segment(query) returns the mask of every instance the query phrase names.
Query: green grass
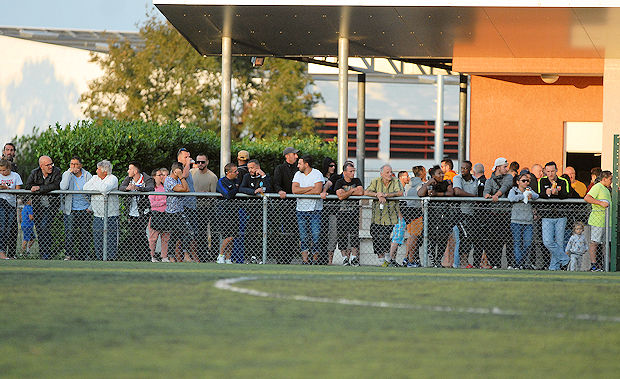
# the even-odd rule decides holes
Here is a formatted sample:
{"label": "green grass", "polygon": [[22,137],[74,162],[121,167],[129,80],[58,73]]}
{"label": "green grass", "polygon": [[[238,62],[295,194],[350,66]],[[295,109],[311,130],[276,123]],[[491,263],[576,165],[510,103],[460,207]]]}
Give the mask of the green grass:
{"label": "green grass", "polygon": [[[570,273],[458,270],[318,267],[255,265],[167,264],[108,262],[7,261],[0,264],[0,377],[118,378],[155,377],[460,377],[616,377],[619,369],[620,322],[578,320],[571,316],[581,314],[620,318],[620,275],[616,273]],[[290,300],[295,295],[409,305],[420,309],[381,308]],[[215,289],[216,280],[241,276],[256,278],[233,285],[280,295],[284,298],[265,298]],[[434,306],[459,308],[474,307],[517,311],[518,316],[433,311]]]}

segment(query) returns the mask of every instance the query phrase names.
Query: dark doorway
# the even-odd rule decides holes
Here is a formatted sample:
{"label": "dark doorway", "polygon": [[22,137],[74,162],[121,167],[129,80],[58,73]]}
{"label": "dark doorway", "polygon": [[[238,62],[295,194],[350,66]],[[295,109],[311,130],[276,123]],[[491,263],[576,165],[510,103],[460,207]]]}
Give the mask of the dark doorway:
{"label": "dark doorway", "polygon": [[587,185],[591,182],[590,171],[592,168],[601,166],[601,153],[572,153],[566,152],[566,166],[571,166],[575,169],[576,173],[576,179]]}

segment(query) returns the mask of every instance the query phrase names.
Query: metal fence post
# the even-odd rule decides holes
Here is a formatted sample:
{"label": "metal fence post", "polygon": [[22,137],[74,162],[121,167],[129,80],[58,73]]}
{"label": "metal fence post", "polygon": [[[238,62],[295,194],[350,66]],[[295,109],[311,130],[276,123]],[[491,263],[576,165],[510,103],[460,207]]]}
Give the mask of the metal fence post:
{"label": "metal fence post", "polygon": [[422,263],[423,267],[429,267],[428,256],[428,201],[430,201],[426,198],[422,200],[423,216],[423,252]]}
{"label": "metal fence post", "polygon": [[108,233],[108,196],[107,194],[103,194],[104,200],[104,207],[103,228],[103,261],[107,261]]}
{"label": "metal fence post", "polygon": [[268,197],[264,195],[263,198],[263,202],[262,233],[263,234],[262,239],[262,263],[266,265],[267,257],[267,232],[268,224],[267,220],[268,212],[267,213],[268,207]]}
{"label": "metal fence post", "polygon": [[610,213],[609,211],[610,207],[606,207],[605,210],[605,252],[604,257],[605,261],[604,263],[605,271],[610,271],[610,265],[611,254],[610,236],[611,238],[610,231]]}

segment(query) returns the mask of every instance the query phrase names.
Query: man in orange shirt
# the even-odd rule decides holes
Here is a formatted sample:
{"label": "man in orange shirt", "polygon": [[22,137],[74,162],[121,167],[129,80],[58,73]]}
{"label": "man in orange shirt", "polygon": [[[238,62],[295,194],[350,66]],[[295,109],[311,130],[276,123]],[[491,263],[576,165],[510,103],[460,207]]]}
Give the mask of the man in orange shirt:
{"label": "man in orange shirt", "polygon": [[586,185],[582,182],[576,180],[576,173],[574,168],[568,165],[564,171],[564,174],[568,175],[568,176],[570,180],[571,186],[579,195],[579,196],[583,198],[586,194],[587,193],[587,189]]}
{"label": "man in orange shirt", "polygon": [[453,179],[457,174],[453,169],[453,163],[451,159],[445,159],[441,161],[441,171],[443,172],[444,176],[443,175],[443,180],[449,180],[451,183]]}

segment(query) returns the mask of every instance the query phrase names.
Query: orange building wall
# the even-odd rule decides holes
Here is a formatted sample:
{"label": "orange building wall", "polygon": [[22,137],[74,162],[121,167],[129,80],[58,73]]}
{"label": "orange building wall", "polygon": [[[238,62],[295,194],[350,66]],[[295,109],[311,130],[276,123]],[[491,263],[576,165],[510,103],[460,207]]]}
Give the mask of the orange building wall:
{"label": "orange building wall", "polygon": [[554,84],[544,84],[539,76],[497,76],[493,77],[471,76],[470,141],[470,161],[484,163],[487,177],[490,176],[494,160],[498,157],[505,157],[510,162],[516,160],[523,167],[530,167],[535,163],[543,164],[552,160],[556,162],[560,170],[564,167],[564,122],[601,122],[603,118],[603,85],[601,77],[562,77]]}

